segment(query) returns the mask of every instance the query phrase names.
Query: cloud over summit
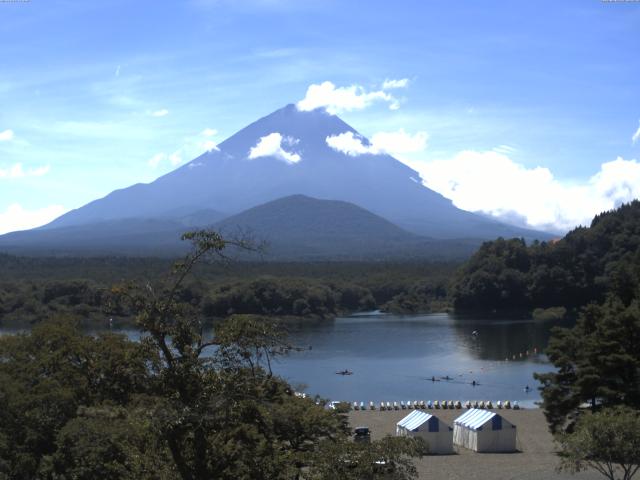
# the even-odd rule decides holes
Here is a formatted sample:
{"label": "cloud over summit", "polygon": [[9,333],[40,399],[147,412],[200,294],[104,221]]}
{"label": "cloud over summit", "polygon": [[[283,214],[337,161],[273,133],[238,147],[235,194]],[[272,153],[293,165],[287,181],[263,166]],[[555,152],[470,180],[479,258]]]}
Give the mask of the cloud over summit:
{"label": "cloud over summit", "polygon": [[[392,111],[399,108],[399,101],[394,96],[387,92],[384,86],[378,90],[368,90],[364,87],[356,84],[345,87],[338,87],[330,81],[326,81],[320,84],[313,84],[308,87],[305,97],[296,104],[299,111],[310,111],[319,108],[325,108],[330,114],[337,114],[346,111],[362,110],[376,103],[387,103]],[[384,83],[392,86],[386,88],[401,88],[407,85],[406,79],[401,80],[388,80]]]}

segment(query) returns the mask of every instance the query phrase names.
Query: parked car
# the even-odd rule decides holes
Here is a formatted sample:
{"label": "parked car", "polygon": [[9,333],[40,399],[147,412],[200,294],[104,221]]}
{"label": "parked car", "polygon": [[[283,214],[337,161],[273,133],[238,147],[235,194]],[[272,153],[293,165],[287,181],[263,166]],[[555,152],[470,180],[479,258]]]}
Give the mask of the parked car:
{"label": "parked car", "polygon": [[354,441],[357,442],[370,443],[371,439],[370,435],[370,430],[368,427],[364,426],[359,426],[354,429]]}

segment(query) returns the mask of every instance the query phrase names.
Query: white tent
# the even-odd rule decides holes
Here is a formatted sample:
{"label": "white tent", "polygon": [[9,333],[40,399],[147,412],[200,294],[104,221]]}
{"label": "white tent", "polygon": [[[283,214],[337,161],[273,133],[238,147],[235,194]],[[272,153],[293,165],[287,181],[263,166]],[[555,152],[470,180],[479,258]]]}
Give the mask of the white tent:
{"label": "white tent", "polygon": [[421,437],[426,441],[429,447],[429,453],[436,454],[448,454],[453,453],[453,439],[452,428],[442,422],[435,416],[419,410],[415,410],[398,422],[396,428],[396,435],[401,436]]}
{"label": "white tent", "polygon": [[454,420],[454,430],[453,439],[455,444],[478,452],[511,452],[516,451],[516,427],[506,420],[500,415],[492,411],[477,409],[470,409],[458,418]]}

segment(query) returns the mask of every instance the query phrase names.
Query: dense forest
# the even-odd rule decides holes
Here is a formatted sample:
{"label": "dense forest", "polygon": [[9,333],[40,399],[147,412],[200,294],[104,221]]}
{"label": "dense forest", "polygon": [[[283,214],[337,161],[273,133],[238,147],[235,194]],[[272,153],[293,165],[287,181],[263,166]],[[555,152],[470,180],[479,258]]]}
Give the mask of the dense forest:
{"label": "dense forest", "polygon": [[[181,299],[197,307],[201,316],[210,320],[232,314],[256,314],[269,316],[331,318],[337,315],[376,309],[397,313],[425,313],[449,310],[528,315],[532,313],[542,318],[568,315],[577,317],[582,307],[590,303],[602,303],[608,294],[615,294],[628,304],[640,284],[640,202],[635,201],[616,210],[597,215],[589,228],[580,226],[558,241],[527,244],[521,239],[500,239],[484,243],[472,258],[464,264],[429,262],[270,262],[250,261],[203,264],[194,269],[193,277],[181,287]],[[50,314],[65,313],[76,315],[88,324],[103,325],[112,317],[116,323],[129,322],[133,315],[112,296],[112,286],[134,281],[152,284],[162,278],[172,263],[166,259],[116,257],[76,258],[35,258],[0,255],[0,326],[29,325]]]}
{"label": "dense forest", "polygon": [[519,239],[501,239],[484,243],[478,251],[457,273],[450,287],[450,296],[453,307],[458,310],[509,312],[519,310],[532,311],[537,308],[561,307],[575,314],[584,306],[590,303],[602,303],[608,294],[615,294],[628,304],[640,284],[640,201],[634,201],[613,211],[602,213],[594,218],[589,228],[583,227],[576,228],[561,239],[553,242],[535,242],[529,246]]}
{"label": "dense forest", "polygon": [[[189,279],[181,286],[180,299],[196,307],[202,317],[211,320],[233,314],[259,314],[268,316],[330,318],[341,314],[378,309],[400,313],[440,311],[447,308],[447,284],[458,265],[454,263],[333,262],[295,263],[249,262],[217,262],[197,266]],[[52,314],[70,314],[80,318],[86,326],[104,326],[112,317],[115,324],[131,323],[133,314],[111,293],[114,286],[135,282],[147,283],[152,286],[163,280],[172,263],[165,259],[111,257],[97,258],[35,258],[0,255],[0,326],[17,327],[31,325]]]}
{"label": "dense forest", "polygon": [[[595,217],[590,228],[577,229],[552,246],[535,245],[527,249],[520,248],[517,242],[496,242],[493,246],[511,245],[497,255],[503,262],[503,278],[510,276],[504,272],[515,265],[529,265],[520,271],[522,282],[503,298],[508,306],[510,294],[525,299],[530,306],[563,305],[578,311],[576,324],[571,328],[554,328],[546,352],[556,371],[535,375],[541,386],[542,406],[552,431],[558,434],[565,461],[574,469],[589,461],[595,469],[608,465],[610,473],[612,462],[627,472],[622,478],[631,478],[638,469],[638,448],[640,437],[638,430],[623,429],[611,435],[603,423],[612,421],[633,426],[640,420],[640,293],[640,202],[636,201]],[[465,301],[472,300],[473,296],[467,296]]]}
{"label": "dense forest", "polygon": [[108,331],[94,335],[85,334],[74,319],[60,314],[45,318],[27,333],[0,336],[0,479],[136,479],[159,480],[235,479],[244,478],[329,480],[334,478],[407,480],[417,477],[411,458],[423,455],[428,447],[421,439],[390,437],[368,443],[353,442],[347,419],[342,413],[326,408],[323,399],[296,396],[288,383],[271,372],[271,361],[291,348],[282,329],[268,318],[236,314],[217,324],[212,337],[205,338],[196,306],[183,297],[181,286],[203,254],[219,253],[226,244],[216,233],[200,232],[188,237],[194,244],[194,251],[174,267],[166,282],[150,287],[146,283],[132,282],[114,289],[111,294],[134,313],[137,326],[146,334],[138,343]]}
{"label": "dense forest", "polygon": [[[0,257],[0,325],[34,326],[28,333],[0,337],[0,478],[251,478],[268,471],[268,478],[333,478],[413,478],[416,472],[409,459],[423,454],[425,446],[390,437],[365,447],[351,441],[345,418],[324,408],[322,399],[297,398],[288,384],[271,373],[270,359],[291,349],[273,317],[323,317],[376,308],[402,312],[441,310],[453,305],[456,309],[492,312],[570,311],[578,317],[574,328],[554,328],[546,354],[557,370],[539,375],[544,413],[572,466],[584,460],[584,439],[596,445],[592,427],[601,419],[636,424],[640,416],[640,201],[597,216],[589,228],[579,227],[557,242],[525,244],[521,239],[488,241],[466,264],[428,263],[199,263],[194,256],[165,273],[169,265],[166,260],[106,258],[85,259]],[[148,335],[138,343],[108,332],[94,336],[83,333],[82,326],[103,324],[108,318],[131,323]],[[199,250],[222,249],[225,243],[215,234],[200,232],[194,236]],[[203,322],[217,318],[212,340],[203,338]],[[392,475],[377,468],[380,458],[395,465]],[[637,449],[616,462],[637,462]],[[621,452],[619,437],[604,439]],[[215,345],[215,355],[203,359],[202,352]],[[601,461],[600,445],[588,459]],[[629,439],[639,443],[637,430],[630,430]]]}

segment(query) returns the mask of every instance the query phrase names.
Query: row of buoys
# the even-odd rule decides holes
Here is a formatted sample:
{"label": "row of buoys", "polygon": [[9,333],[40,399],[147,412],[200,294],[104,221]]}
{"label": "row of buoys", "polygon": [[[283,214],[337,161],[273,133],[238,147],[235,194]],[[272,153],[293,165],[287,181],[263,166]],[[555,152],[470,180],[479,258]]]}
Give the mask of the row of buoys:
{"label": "row of buoys", "polygon": [[511,360],[507,355],[507,357],[505,357],[505,362],[512,360],[522,359],[523,358],[528,357],[531,355],[536,355],[538,354],[538,350],[535,346],[532,351],[528,350],[524,352],[520,352],[519,354],[515,354],[511,356]]}
{"label": "row of buoys", "polygon": [[[425,380],[429,380],[433,382],[447,381],[460,382],[459,378],[469,374],[479,374],[486,373],[491,370],[499,367],[503,365],[503,361],[498,360],[490,363],[490,366],[483,366],[476,370],[471,370],[460,373],[452,377],[448,375],[440,376],[433,375],[429,378],[424,378]],[[538,353],[543,353],[538,351],[537,347],[533,347],[533,350],[526,350],[517,354],[505,357],[504,362],[508,362],[512,360],[517,360],[534,355],[538,355]],[[467,383],[475,387],[481,384],[478,381],[474,380],[470,382],[461,382],[463,383]]]}
{"label": "row of buoys", "polygon": [[[466,401],[464,405],[467,409],[475,408],[476,409],[493,409],[494,407],[493,403],[490,401]],[[517,401],[513,401],[513,405],[509,400],[503,401],[498,400],[495,404],[496,409],[510,409],[512,408],[516,410],[521,409]]]}
{"label": "row of buoys", "polygon": [[[419,401],[410,401],[390,402],[381,401],[378,406],[372,401],[369,402],[368,407],[369,410],[377,410],[384,411],[414,409],[461,409],[463,405],[460,401],[426,401],[423,400]],[[464,408],[494,409],[494,404],[490,401],[468,401],[464,403]],[[495,408],[500,409],[521,409],[517,401],[511,403],[509,400],[503,401],[498,400],[495,404]],[[358,402],[354,401],[352,404],[352,410],[368,410],[364,402]]]}

